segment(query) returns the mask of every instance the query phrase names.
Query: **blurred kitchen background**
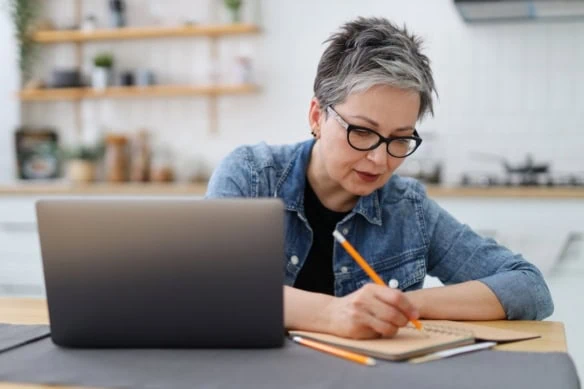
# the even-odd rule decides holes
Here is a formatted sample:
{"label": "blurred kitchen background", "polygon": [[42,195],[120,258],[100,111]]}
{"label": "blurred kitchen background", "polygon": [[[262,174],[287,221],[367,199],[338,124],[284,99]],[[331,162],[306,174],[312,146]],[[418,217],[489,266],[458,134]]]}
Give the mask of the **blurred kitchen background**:
{"label": "blurred kitchen background", "polygon": [[[417,128],[425,143],[401,168],[401,173],[424,180],[431,196],[463,222],[519,252],[542,269],[555,298],[556,311],[550,319],[565,322],[569,348],[582,374],[584,370],[584,336],[577,330],[584,306],[577,296],[584,292],[584,109],[584,0],[489,1],[485,0],[365,0],[359,1],[205,0],[0,0],[0,56],[5,59],[0,79],[0,295],[44,295],[33,201],[46,196],[201,196],[214,166],[233,148],[244,143],[291,143],[310,137],[307,114],[317,64],[325,39],[342,23],[357,16],[384,16],[424,37],[426,54],[430,57],[439,93],[434,116],[426,118]],[[429,287],[439,282],[428,278]]]}

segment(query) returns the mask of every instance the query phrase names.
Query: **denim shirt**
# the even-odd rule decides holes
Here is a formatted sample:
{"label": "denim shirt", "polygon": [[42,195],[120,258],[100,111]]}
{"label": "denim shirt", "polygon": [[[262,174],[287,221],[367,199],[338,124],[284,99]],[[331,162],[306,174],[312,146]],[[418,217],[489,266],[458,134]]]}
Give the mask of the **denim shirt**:
{"label": "denim shirt", "polygon": [[[426,195],[423,185],[415,180],[394,175],[384,186],[367,196],[361,197],[351,212],[336,225],[386,283],[395,278],[403,292],[422,288],[426,274],[439,278],[445,285],[477,280],[488,286],[497,296],[509,319],[540,320],[553,313],[553,303],[547,286],[539,270],[520,255],[514,254],[491,239],[485,239],[457,220]],[[292,286],[309,253],[313,237],[304,212],[303,201],[307,169],[314,140],[296,144],[271,146],[264,143],[237,148],[222,161],[214,172],[209,182],[206,198],[251,197],[280,197],[285,204],[285,252],[284,265],[286,285]],[[336,241],[332,247],[335,296],[344,296],[372,281]]]}

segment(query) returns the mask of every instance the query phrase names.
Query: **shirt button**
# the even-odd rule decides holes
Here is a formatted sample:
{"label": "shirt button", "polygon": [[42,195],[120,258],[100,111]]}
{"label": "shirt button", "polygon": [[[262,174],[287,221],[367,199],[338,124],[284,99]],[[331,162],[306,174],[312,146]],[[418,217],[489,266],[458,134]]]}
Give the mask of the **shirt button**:
{"label": "shirt button", "polygon": [[388,283],[389,287],[393,289],[396,289],[399,285],[399,284],[398,280],[394,279],[391,279]]}
{"label": "shirt button", "polygon": [[349,233],[349,229],[348,228],[344,228],[342,231],[343,234],[346,235]]}
{"label": "shirt button", "polygon": [[297,265],[299,262],[299,258],[295,255],[293,255],[290,259],[290,260],[293,265]]}
{"label": "shirt button", "polygon": [[348,268],[346,266],[342,266],[344,267],[341,267],[341,271],[342,273],[346,273],[348,272]]}

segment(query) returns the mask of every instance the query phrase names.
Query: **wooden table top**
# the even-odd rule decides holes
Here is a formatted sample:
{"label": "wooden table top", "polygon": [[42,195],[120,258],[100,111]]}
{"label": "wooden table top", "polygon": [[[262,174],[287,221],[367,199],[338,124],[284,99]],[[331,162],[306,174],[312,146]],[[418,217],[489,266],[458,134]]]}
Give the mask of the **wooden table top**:
{"label": "wooden table top", "polygon": [[[508,351],[551,352],[567,352],[564,326],[561,322],[541,321],[478,321],[473,323],[499,328],[538,333],[541,338],[499,345],[494,349]],[[48,324],[48,314],[46,300],[42,299],[18,298],[12,298],[0,297],[0,323],[23,324]],[[9,383],[0,383],[0,389],[71,389],[71,387],[40,385],[29,385]]]}

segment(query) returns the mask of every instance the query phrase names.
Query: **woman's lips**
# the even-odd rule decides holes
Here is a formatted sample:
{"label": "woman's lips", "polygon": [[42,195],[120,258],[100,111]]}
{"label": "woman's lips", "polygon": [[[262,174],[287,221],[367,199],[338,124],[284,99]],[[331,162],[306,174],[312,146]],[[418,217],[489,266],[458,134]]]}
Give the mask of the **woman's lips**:
{"label": "woman's lips", "polygon": [[376,181],[379,177],[381,175],[377,174],[372,174],[364,172],[356,171],[356,172],[360,179],[366,182],[372,182]]}

